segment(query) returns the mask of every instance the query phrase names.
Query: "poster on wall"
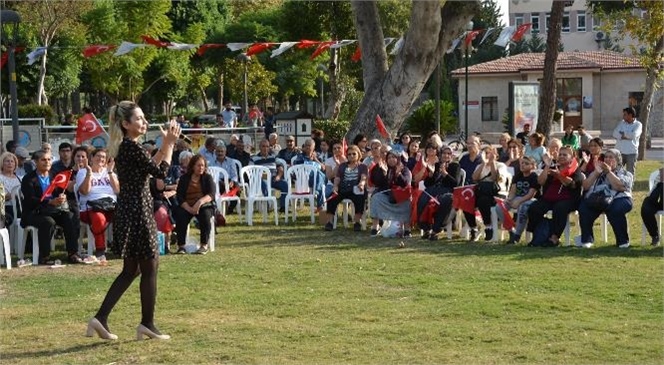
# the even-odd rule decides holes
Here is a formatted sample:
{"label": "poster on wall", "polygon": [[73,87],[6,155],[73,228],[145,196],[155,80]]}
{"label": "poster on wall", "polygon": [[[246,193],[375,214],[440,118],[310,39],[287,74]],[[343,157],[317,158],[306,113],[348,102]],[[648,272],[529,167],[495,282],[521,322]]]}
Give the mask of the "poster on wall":
{"label": "poster on wall", "polygon": [[533,133],[536,129],[538,119],[539,97],[539,82],[529,82],[513,81],[509,83],[509,113],[511,122],[511,134],[514,135],[524,131],[524,126],[528,125]]}

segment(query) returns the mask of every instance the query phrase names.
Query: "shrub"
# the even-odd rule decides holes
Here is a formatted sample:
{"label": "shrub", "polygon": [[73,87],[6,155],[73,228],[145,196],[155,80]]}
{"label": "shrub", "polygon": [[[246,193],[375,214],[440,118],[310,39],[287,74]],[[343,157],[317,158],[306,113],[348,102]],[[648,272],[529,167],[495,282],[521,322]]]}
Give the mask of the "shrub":
{"label": "shrub", "polygon": [[18,112],[18,116],[21,118],[44,118],[46,125],[53,125],[57,123],[57,119],[53,110],[49,105],[27,104],[25,105],[19,105]]}
{"label": "shrub", "polygon": [[350,121],[344,120],[315,120],[313,124],[313,128],[318,129],[323,131],[325,135],[325,139],[332,140],[336,140],[340,141],[342,139],[349,129]]}
{"label": "shrub", "polygon": [[[408,117],[405,122],[405,130],[413,134],[418,134],[422,136],[436,129],[435,112],[435,104],[434,100],[427,100]],[[441,134],[447,134],[456,131],[458,123],[457,118],[453,115],[454,109],[454,104],[451,102],[441,100],[440,111],[440,130]]]}

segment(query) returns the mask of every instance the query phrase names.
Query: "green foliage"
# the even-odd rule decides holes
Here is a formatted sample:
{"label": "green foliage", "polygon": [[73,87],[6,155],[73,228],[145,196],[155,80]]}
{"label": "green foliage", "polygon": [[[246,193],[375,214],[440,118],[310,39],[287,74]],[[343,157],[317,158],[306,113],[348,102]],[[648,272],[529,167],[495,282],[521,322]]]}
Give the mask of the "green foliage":
{"label": "green foliage", "polygon": [[[277,91],[277,87],[272,84],[275,77],[275,73],[271,71],[266,70],[264,66],[255,58],[250,62],[246,62],[247,72],[247,87],[249,103],[265,99]],[[227,58],[222,61],[225,68],[225,87],[233,91],[234,100],[242,100],[244,87],[243,80],[245,66],[243,62],[239,61],[234,58]]]}
{"label": "green foliage", "polygon": [[504,112],[501,119],[501,123],[503,124],[503,131],[506,133],[511,133],[511,121],[509,115],[509,108],[505,108]]}
{"label": "green foliage", "polygon": [[[350,120],[315,120],[314,123],[313,128],[318,129],[323,131],[326,139],[332,141],[341,141],[346,134],[350,126]],[[347,143],[351,143],[347,139]]]}
{"label": "green foliage", "polygon": [[49,105],[28,104],[26,105],[19,105],[18,112],[19,118],[44,118],[47,125],[53,125],[57,124],[57,119],[53,110]]}
{"label": "green foliage", "polygon": [[355,79],[354,79],[347,75],[341,75],[339,78],[339,83],[341,84],[341,88],[345,91],[346,95],[339,114],[338,119],[343,120],[353,120],[361,104],[364,95],[364,91],[361,91],[355,84]]}
{"label": "green foliage", "polygon": [[200,24],[204,30],[207,37],[215,33],[222,31],[230,19],[230,6],[227,1],[209,0],[199,0],[195,1],[181,0],[173,0],[171,8],[167,15],[171,21],[172,25],[172,30],[177,34],[181,34],[187,31],[188,27],[193,24]]}
{"label": "green foliage", "polygon": [[[427,100],[421,105],[408,117],[404,123],[408,132],[415,134],[425,135],[431,131],[436,130],[435,109],[435,100]],[[448,101],[441,100],[440,111],[440,129],[441,133],[449,133],[456,130],[458,122],[456,118],[453,114],[454,109],[454,104]]]}

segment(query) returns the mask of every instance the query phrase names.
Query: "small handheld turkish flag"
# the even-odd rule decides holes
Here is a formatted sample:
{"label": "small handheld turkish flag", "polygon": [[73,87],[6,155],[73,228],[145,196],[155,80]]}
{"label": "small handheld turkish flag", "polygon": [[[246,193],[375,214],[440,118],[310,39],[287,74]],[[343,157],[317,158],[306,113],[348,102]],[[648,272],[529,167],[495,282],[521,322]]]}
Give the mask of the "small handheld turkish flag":
{"label": "small handheld turkish flag", "polygon": [[51,183],[48,188],[44,192],[41,198],[41,202],[47,197],[51,195],[56,188],[66,189],[67,186],[72,174],[72,170],[66,170],[59,173],[52,179]]}
{"label": "small handheld turkish flag", "polygon": [[460,209],[473,215],[475,208],[475,185],[473,184],[454,188],[453,195],[453,207],[456,209]]}
{"label": "small handheld turkish flag", "polygon": [[496,204],[500,209],[502,213],[503,217],[503,226],[506,230],[510,230],[514,228],[515,227],[515,223],[509,211],[504,202],[504,200],[496,197],[495,199],[496,203]]}
{"label": "small handheld turkish flag", "polygon": [[104,133],[103,127],[92,113],[88,113],[79,118],[76,133],[76,143],[80,145],[83,141],[91,139],[103,133]]}
{"label": "small handheld turkish flag", "polygon": [[376,117],[376,125],[379,132],[383,138],[387,139],[389,138],[389,134],[384,123],[383,122],[380,116],[380,115],[377,114]]}

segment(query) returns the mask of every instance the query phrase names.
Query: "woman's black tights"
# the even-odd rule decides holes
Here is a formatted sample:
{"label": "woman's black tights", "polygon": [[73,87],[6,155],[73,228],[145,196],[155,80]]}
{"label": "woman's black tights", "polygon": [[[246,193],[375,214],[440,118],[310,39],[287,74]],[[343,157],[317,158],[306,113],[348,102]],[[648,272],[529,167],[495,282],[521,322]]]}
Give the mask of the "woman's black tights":
{"label": "woman's black tights", "polygon": [[140,291],[142,314],[141,324],[154,331],[156,331],[154,324],[154,311],[156,299],[157,285],[158,257],[156,254],[155,257],[148,259],[141,259],[125,258],[123,264],[123,269],[111,286],[99,310],[95,316],[106,329],[109,330],[107,323],[108,316],[124,293],[129,287],[137,276],[141,275],[140,286]]}

